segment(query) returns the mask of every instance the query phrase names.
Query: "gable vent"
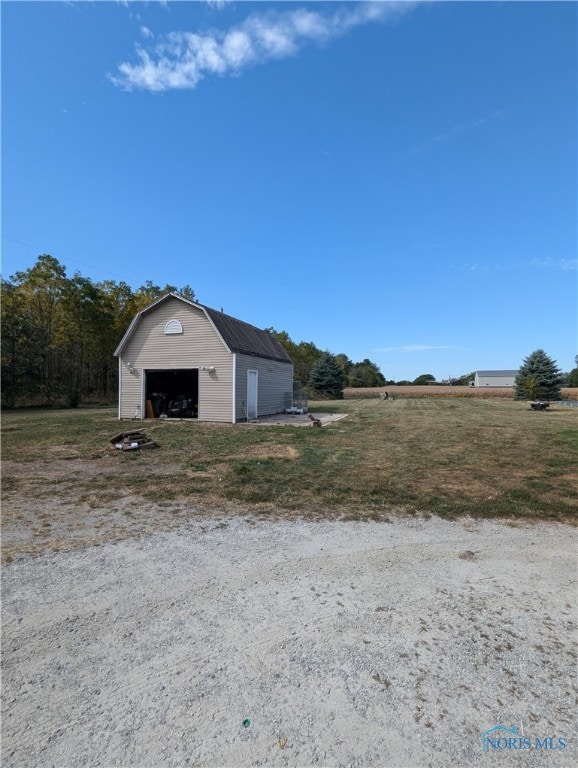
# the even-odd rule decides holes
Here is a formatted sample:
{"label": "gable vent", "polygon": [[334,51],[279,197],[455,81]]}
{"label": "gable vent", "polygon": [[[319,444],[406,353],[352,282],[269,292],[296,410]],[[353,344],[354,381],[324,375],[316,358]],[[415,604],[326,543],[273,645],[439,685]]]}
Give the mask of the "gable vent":
{"label": "gable vent", "polygon": [[165,335],[176,334],[183,334],[183,328],[181,322],[175,319],[172,319],[166,323],[164,331]]}

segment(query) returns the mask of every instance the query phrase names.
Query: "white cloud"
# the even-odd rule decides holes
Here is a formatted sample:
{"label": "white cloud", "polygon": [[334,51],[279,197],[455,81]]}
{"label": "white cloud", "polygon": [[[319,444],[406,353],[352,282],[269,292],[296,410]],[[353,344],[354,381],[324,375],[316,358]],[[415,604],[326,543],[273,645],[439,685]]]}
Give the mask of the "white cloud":
{"label": "white cloud", "polygon": [[548,257],[541,259],[535,259],[531,261],[529,266],[540,268],[555,269],[565,271],[572,271],[577,269],[578,265],[578,260],[564,259],[553,259]]}
{"label": "white cloud", "polygon": [[221,10],[231,3],[233,0],[204,0],[207,5],[217,10]]}
{"label": "white cloud", "polygon": [[448,345],[435,345],[413,344],[405,345],[393,347],[377,348],[372,351],[377,352],[392,352],[396,351],[411,352],[416,352],[445,349],[454,349],[455,347]]}
{"label": "white cloud", "polygon": [[544,257],[545,258],[535,258],[529,261],[516,261],[493,263],[466,263],[459,266],[460,271],[475,273],[490,273],[536,269],[548,269],[560,271],[573,271],[577,269],[578,265],[578,261],[572,259]]}
{"label": "white cloud", "polygon": [[305,44],[326,42],[344,35],[357,26],[384,20],[409,9],[415,3],[407,2],[369,2],[346,7],[342,5],[329,14],[302,8],[289,11],[274,11],[250,15],[241,23],[227,30],[213,30],[207,33],[173,32],[162,39],[150,50],[137,46],[137,63],[124,62],[119,65],[118,74],[109,76],[113,83],[126,90],[139,89],[160,92],[172,89],[194,89],[202,79],[210,75],[238,75],[243,69],[274,59],[282,59],[296,54]]}
{"label": "white cloud", "polygon": [[140,31],[141,34],[144,38],[149,39],[153,37],[155,37],[154,36],[150,29],[145,26],[141,26]]}

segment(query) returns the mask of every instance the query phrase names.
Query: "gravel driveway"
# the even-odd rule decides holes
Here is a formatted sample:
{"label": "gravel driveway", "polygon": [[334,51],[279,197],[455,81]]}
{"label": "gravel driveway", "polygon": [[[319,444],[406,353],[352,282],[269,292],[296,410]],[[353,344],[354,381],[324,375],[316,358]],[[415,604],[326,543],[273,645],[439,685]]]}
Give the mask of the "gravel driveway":
{"label": "gravel driveway", "polygon": [[[86,549],[18,559],[3,569],[2,765],[6,768],[105,766],[396,766],[570,766],[577,763],[574,712],[576,686],[576,530],[563,525],[403,519],[391,523],[276,521],[218,518],[184,525],[181,529]],[[495,726],[515,727],[521,746],[483,751],[481,734]]]}

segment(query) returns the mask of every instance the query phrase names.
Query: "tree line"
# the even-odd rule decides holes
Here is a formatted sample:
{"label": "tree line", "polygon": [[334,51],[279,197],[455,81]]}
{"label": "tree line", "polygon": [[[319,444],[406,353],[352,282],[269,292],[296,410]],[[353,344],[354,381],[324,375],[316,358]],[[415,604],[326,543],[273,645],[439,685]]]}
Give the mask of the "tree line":
{"label": "tree line", "polygon": [[[2,407],[64,404],[73,407],[82,402],[114,402],[118,392],[118,370],[114,352],[135,314],[170,291],[190,300],[197,300],[191,286],[157,285],[149,280],[135,290],[124,282],[106,281],[94,282],[77,272],[71,277],[67,277],[65,267],[52,255],[42,254],[32,267],[1,280]],[[287,332],[268,328],[269,332],[283,345],[294,363],[294,378],[313,393],[341,397],[344,387],[378,387],[393,384],[426,384],[435,382],[433,374],[423,374],[412,382],[386,380],[378,366],[368,358],[356,363],[343,353],[334,354],[321,349],[313,342],[294,342]],[[523,367],[516,391],[518,396],[544,397],[562,386],[578,386],[578,367],[566,374],[548,369],[549,362],[536,355],[529,370]],[[473,374],[451,380],[451,384],[467,384]],[[550,378],[547,387],[542,387],[546,369]]]}
{"label": "tree line", "polygon": [[321,368],[330,379],[336,381],[329,387],[332,392],[340,381],[340,391],[345,387],[376,387],[383,386],[388,383],[377,365],[367,358],[359,362],[354,362],[344,353],[333,354],[327,350],[322,350],[311,341],[298,343],[292,340],[286,331],[277,331],[273,328],[267,328],[268,332],[278,340],[292,359],[294,367],[294,379],[315,392],[321,393],[318,369]]}
{"label": "tree line", "polygon": [[[188,285],[180,287],[168,284],[162,287],[149,281],[135,290],[126,283],[109,280],[94,282],[77,272],[71,277],[67,276],[65,267],[53,255],[41,254],[32,267],[1,280],[2,407],[32,405],[66,405],[74,407],[83,402],[113,402],[118,392],[118,370],[114,352],[135,314],[170,291],[195,301],[195,291]],[[295,379],[308,387],[314,366],[329,355],[342,373],[342,386],[359,387],[380,386],[387,383],[377,365],[368,359],[355,363],[344,354],[333,355],[319,348],[312,342],[294,342],[285,331],[278,332],[271,328],[272,335],[280,341],[294,362]]]}
{"label": "tree line", "polygon": [[65,404],[74,408],[81,402],[112,402],[118,393],[118,371],[114,351],[136,313],[168,292],[174,292],[194,300],[194,292],[188,285],[180,288],[170,285],[161,287],[149,281],[135,291],[127,283],[108,280],[96,283],[78,273],[68,278],[65,267],[52,255],[44,254],[39,256],[33,267],[1,280],[2,406]]}

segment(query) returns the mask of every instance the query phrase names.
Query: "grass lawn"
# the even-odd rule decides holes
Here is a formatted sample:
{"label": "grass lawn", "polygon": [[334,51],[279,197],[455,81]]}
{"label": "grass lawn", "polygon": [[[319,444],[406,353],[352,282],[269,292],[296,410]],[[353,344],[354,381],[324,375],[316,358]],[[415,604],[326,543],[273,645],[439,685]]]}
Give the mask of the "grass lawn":
{"label": "grass lawn", "polygon": [[[283,426],[202,424],[192,421],[118,422],[112,409],[101,408],[63,411],[33,410],[5,413],[2,423],[3,460],[9,464],[4,473],[4,492],[39,499],[56,496],[71,503],[90,496],[108,500],[129,492],[150,501],[219,503],[223,501],[314,514],[335,511],[356,517],[397,511],[434,514],[450,517],[461,515],[574,519],[578,506],[577,476],[578,426],[575,408],[554,407],[546,412],[532,412],[525,403],[504,400],[424,399],[369,400],[311,403],[312,412],[346,412],[348,417],[320,429]],[[159,443],[160,448],[125,453],[112,448],[107,441],[113,434],[137,425]],[[33,483],[37,468],[42,482]],[[2,509],[5,517],[10,514],[9,504]]]}
{"label": "grass lawn", "polygon": [[[121,537],[164,527],[163,511],[172,524],[202,512],[278,515],[331,516],[349,519],[378,519],[397,514],[434,514],[449,518],[461,515],[575,521],[578,508],[577,460],[578,448],[578,410],[554,406],[547,412],[532,412],[526,403],[503,400],[422,398],[387,401],[360,399],[309,404],[313,412],[344,412],[349,416],[323,428],[252,425],[216,425],[192,421],[138,422],[161,447],[128,453],[115,450],[107,441],[119,431],[135,426],[135,422],[118,422],[112,407],[63,411],[33,410],[5,413],[2,422],[3,457],[2,512],[5,547],[14,551],[41,551],[45,545],[57,550],[67,537],[79,544]],[[147,515],[154,504],[155,516]]]}

